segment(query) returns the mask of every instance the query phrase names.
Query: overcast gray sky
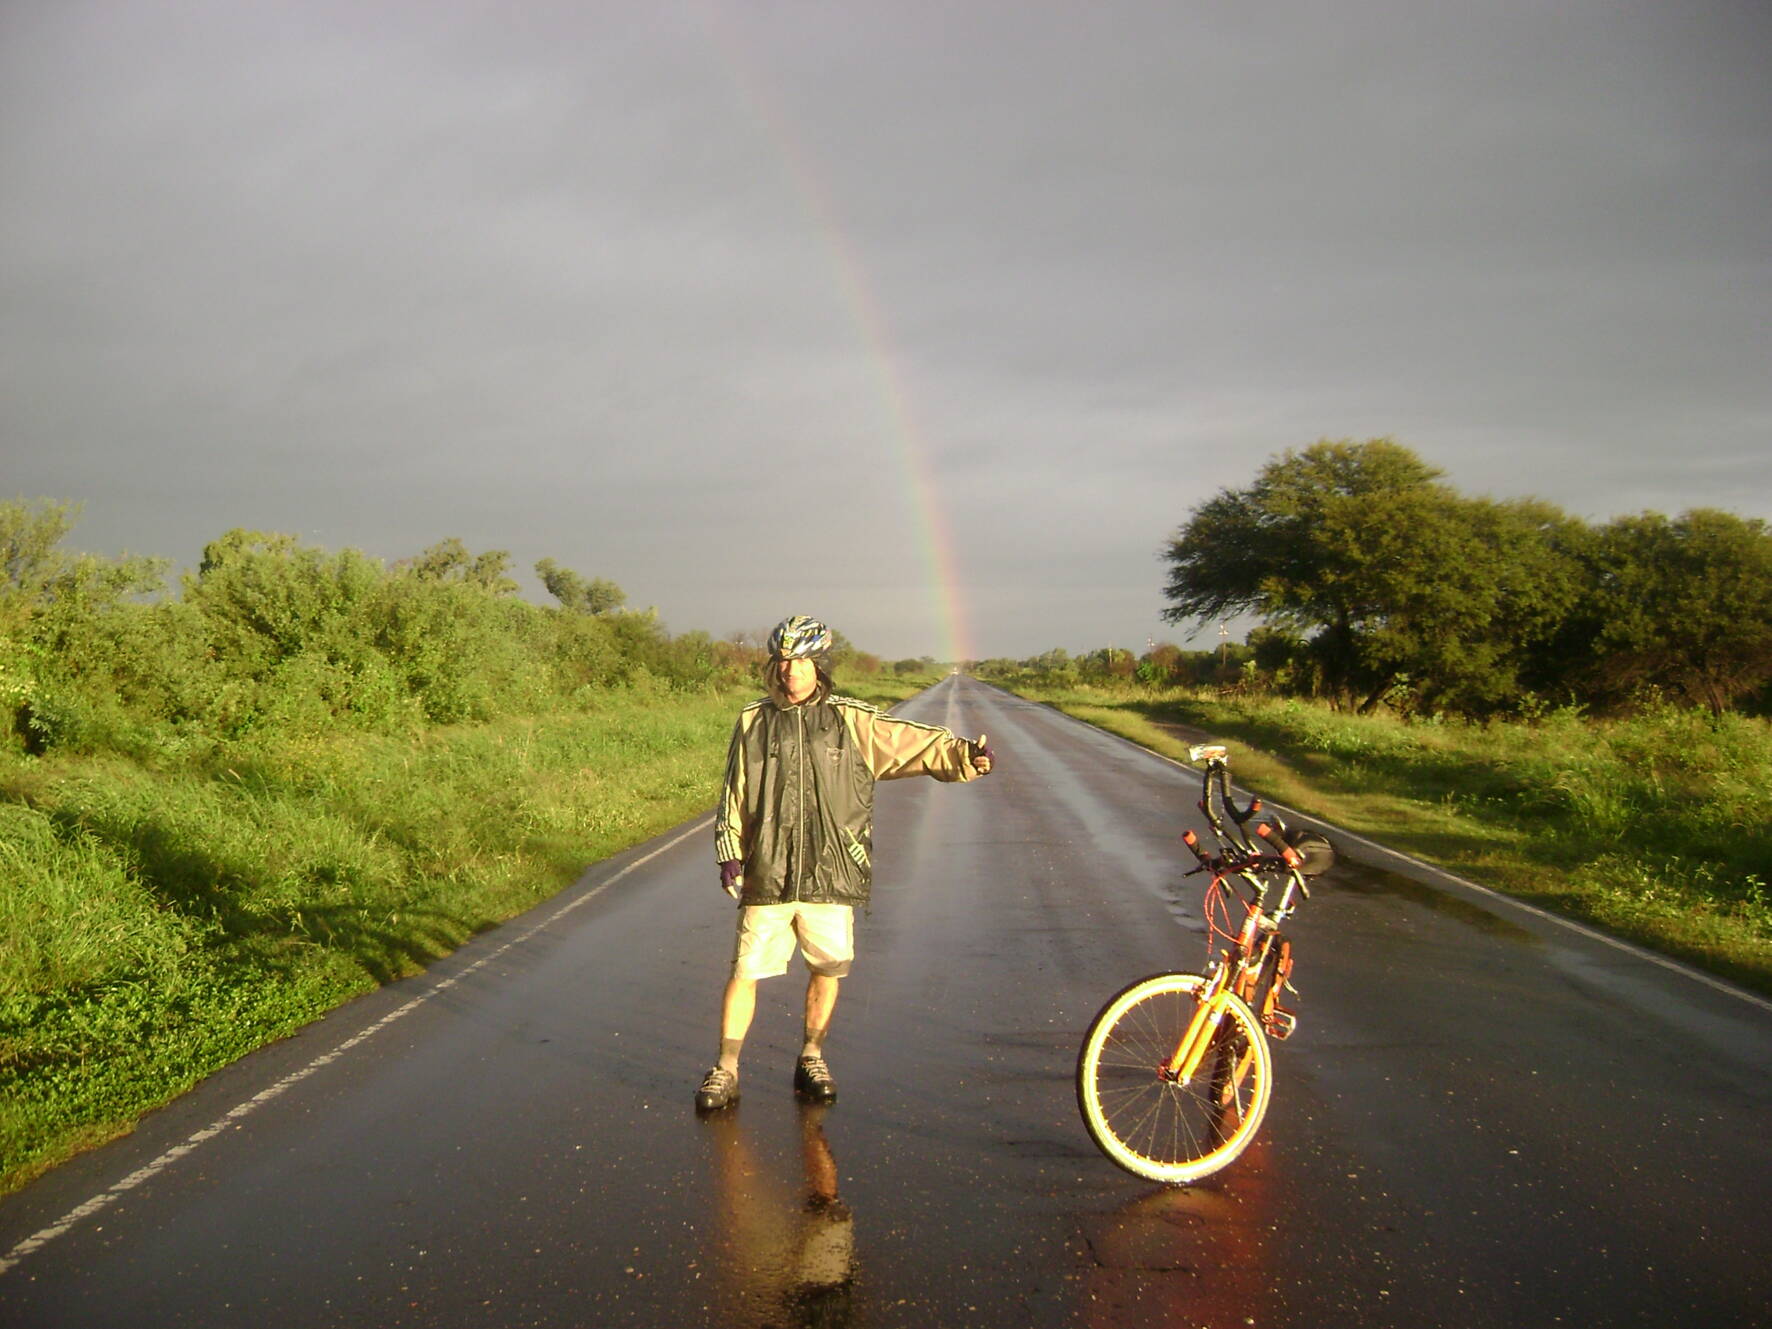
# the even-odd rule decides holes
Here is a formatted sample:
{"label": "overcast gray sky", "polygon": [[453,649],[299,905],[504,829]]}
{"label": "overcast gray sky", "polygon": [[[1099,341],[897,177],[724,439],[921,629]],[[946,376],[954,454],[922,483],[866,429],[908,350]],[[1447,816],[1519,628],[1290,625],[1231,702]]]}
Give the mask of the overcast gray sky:
{"label": "overcast gray sky", "polygon": [[1772,517],[1772,6],[1752,0],[1256,3],[758,1],[721,4],[429,0],[0,0],[0,494],[83,501],[73,548],[195,559],[204,542],[237,525],[398,559],[448,536],[613,579],[677,630],[758,630],[790,612],[813,612],[888,659],[965,647],[994,656],[1180,638],[1160,620],[1163,540],[1218,488],[1245,485],[1271,455],[1324,438],[1394,436],[1471,494],[1539,495],[1589,519],[1707,505]]}

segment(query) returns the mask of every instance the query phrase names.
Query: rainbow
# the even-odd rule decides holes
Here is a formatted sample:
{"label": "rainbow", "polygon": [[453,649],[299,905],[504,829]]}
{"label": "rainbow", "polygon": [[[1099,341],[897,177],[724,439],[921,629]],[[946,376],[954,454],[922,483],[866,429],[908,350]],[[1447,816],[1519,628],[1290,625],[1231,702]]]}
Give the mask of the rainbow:
{"label": "rainbow", "polygon": [[918,421],[906,375],[894,355],[886,313],[829,192],[813,168],[813,158],[759,68],[730,29],[715,13],[711,23],[739,95],[768,132],[795,191],[816,227],[845,305],[859,333],[886,413],[886,430],[903,473],[940,644],[947,662],[974,658],[952,530],[936,486],[928,438]]}

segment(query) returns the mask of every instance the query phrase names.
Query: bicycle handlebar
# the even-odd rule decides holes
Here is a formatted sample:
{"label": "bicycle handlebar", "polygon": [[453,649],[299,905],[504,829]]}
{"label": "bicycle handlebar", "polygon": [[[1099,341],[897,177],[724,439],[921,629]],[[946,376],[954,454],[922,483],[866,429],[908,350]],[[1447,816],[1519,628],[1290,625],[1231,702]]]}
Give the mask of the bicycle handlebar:
{"label": "bicycle handlebar", "polygon": [[[1192,829],[1183,831],[1182,840],[1200,863],[1201,868],[1220,876],[1233,876],[1248,872],[1288,872],[1296,870],[1299,864],[1297,852],[1282,844],[1274,853],[1254,849],[1239,856],[1210,854],[1200,845],[1198,836]],[[1273,832],[1271,824],[1263,823],[1256,832],[1266,841]]]}
{"label": "bicycle handlebar", "polygon": [[[1248,806],[1240,809],[1235,802],[1229,781],[1228,748],[1220,744],[1200,744],[1189,747],[1190,761],[1205,761],[1199,806],[1222,850],[1216,855],[1206,852],[1193,830],[1184,831],[1183,841],[1199,862],[1200,868],[1220,878],[1241,874],[1284,873],[1291,875],[1306,899],[1310,893],[1303,875],[1304,858],[1288,841],[1284,824],[1278,817],[1257,824],[1251,837],[1247,824],[1264,808],[1260,797],[1252,794]],[[1230,827],[1220,815],[1220,809],[1229,814]]]}
{"label": "bicycle handlebar", "polygon": [[1281,830],[1272,822],[1263,822],[1256,827],[1256,834],[1274,848],[1275,852],[1279,854],[1290,868],[1298,868],[1302,863],[1302,859],[1294,848],[1284,842]]}

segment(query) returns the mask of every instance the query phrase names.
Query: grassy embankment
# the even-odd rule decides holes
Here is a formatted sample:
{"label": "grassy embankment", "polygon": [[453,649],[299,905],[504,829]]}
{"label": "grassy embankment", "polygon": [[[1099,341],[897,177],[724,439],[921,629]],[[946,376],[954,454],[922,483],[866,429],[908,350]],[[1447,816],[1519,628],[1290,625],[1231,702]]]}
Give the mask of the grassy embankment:
{"label": "grassy embankment", "polygon": [[[416,972],[473,936],[568,886],[589,864],[647,839],[713,806],[733,715],[755,688],[708,692],[612,691],[587,710],[425,730],[405,737],[352,733],[270,742],[194,764],[151,764],[112,754],[0,758],[0,1129],[0,1194],[77,1152],[114,1136],[217,1069],[382,983]],[[934,678],[844,680],[844,691],[886,705],[934,682]]]}
{"label": "grassy embankment", "polygon": [[1408,724],[1386,717],[1361,717],[1290,699],[1221,698],[1209,692],[1016,685],[1016,691],[1165,754],[1186,760],[1186,727],[1239,745],[1233,760],[1240,779],[1272,799],[1383,842],[1471,879],[1671,955],[1757,991],[1772,994],[1772,727],[1762,719],[1669,708],[1614,722],[1557,713],[1535,724]]}

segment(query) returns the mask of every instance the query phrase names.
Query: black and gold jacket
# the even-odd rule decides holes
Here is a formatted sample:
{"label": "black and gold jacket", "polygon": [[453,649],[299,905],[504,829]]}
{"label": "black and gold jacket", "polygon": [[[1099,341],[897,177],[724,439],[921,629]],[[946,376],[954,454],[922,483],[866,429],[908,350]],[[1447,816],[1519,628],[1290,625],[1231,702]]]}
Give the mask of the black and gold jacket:
{"label": "black and gold jacket", "polygon": [[743,865],[742,904],[753,905],[789,902],[866,904],[870,892],[873,790],[876,780],[928,775],[948,783],[976,778],[972,743],[943,728],[893,717],[864,702],[821,691],[798,707],[768,696],[743,708],[734,727],[716,824],[716,861],[740,860]]}

